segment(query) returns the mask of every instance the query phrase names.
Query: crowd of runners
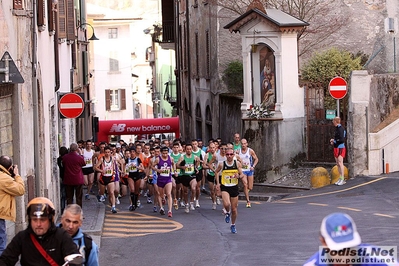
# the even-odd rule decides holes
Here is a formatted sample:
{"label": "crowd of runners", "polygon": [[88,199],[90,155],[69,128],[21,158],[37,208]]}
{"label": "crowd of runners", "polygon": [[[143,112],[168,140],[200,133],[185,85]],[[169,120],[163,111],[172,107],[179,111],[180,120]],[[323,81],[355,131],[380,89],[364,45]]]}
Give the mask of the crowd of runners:
{"label": "crowd of runners", "polygon": [[187,214],[201,207],[199,199],[201,192],[205,192],[205,186],[207,182],[212,202],[212,209],[216,210],[218,205],[223,204],[223,211],[226,223],[231,223],[231,232],[236,233],[235,223],[237,215],[239,188],[239,181],[242,182],[242,188],[246,198],[246,207],[251,208],[249,193],[253,188],[254,169],[258,163],[258,159],[253,149],[249,148],[246,140],[236,133],[233,142],[227,143],[218,138],[209,140],[206,146],[201,141],[195,139],[188,143],[176,138],[173,142],[167,139],[161,140],[157,138],[147,141],[138,141],[128,144],[121,140],[115,144],[109,144],[102,142],[96,147],[90,140],[78,142],[80,153],[84,158],[86,165],[82,168],[87,189],[84,199],[89,200],[94,181],[98,182],[99,192],[97,196],[98,201],[105,202],[108,198],[112,213],[117,213],[116,205],[121,197],[128,196],[130,200],[129,210],[134,211],[142,206],[140,198],[153,206],[153,211],[169,217],[173,217],[173,209],[177,210],[182,207]]}

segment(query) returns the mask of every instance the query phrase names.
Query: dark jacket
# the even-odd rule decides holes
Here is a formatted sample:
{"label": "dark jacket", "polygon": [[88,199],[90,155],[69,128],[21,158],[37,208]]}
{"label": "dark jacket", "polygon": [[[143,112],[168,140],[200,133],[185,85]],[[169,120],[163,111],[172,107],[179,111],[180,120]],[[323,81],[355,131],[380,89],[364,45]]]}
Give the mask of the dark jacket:
{"label": "dark jacket", "polygon": [[[31,228],[30,227],[18,233],[12,240],[0,257],[0,266],[7,265],[5,266],[14,265],[18,262],[20,254],[21,256],[20,264],[23,266],[27,265],[34,266],[45,266],[50,265],[37,249],[31,239],[30,234],[34,234]],[[64,264],[64,257],[71,254],[79,254],[77,248],[69,234],[63,228],[58,228],[53,225],[46,234],[39,238],[35,235],[36,238],[43,248],[52,258],[58,265]]]}
{"label": "dark jacket", "polygon": [[74,151],[72,151],[62,157],[62,164],[64,168],[64,176],[63,183],[66,185],[82,185],[84,184],[84,180],[83,176],[82,167],[86,165],[83,156],[82,156],[78,154]]}
{"label": "dark jacket", "polygon": [[343,148],[344,146],[345,141],[346,133],[345,129],[343,128],[341,124],[338,124],[335,129],[334,140],[334,147],[337,148]]}

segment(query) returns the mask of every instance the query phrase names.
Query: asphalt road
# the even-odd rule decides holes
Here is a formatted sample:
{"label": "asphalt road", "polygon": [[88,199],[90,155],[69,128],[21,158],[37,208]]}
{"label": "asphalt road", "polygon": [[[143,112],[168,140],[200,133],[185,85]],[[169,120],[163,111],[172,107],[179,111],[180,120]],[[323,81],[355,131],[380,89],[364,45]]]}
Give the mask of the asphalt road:
{"label": "asphalt road", "polygon": [[399,208],[398,177],[382,178],[363,177],[351,180],[343,187],[333,186],[297,193],[276,202],[253,202],[251,209],[245,208],[245,203],[240,200],[238,218],[236,223],[238,234],[232,234],[221,213],[221,205],[216,211],[211,209],[211,201],[207,195],[201,196],[201,208],[186,214],[182,208],[174,212],[173,219],[152,212],[152,205],[143,204],[143,208],[132,212],[128,212],[128,198],[123,198],[117,214],[111,214],[108,207],[105,220],[100,253],[100,265],[167,265],[180,266],[193,265],[198,266],[221,265],[231,266],[240,265],[270,265],[274,266],[285,265],[302,265],[318,248],[319,242],[318,238],[321,221],[327,215],[334,212],[345,212],[352,216],[356,223],[363,242],[386,246],[399,244]]}

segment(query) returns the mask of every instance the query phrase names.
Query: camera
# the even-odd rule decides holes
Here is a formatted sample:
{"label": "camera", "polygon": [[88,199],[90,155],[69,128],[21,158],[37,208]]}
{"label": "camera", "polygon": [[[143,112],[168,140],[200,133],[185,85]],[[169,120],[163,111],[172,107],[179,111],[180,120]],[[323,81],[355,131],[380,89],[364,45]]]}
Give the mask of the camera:
{"label": "camera", "polygon": [[14,179],[15,175],[14,171],[15,165],[13,165],[9,170],[9,171],[11,175],[11,177],[13,177]]}

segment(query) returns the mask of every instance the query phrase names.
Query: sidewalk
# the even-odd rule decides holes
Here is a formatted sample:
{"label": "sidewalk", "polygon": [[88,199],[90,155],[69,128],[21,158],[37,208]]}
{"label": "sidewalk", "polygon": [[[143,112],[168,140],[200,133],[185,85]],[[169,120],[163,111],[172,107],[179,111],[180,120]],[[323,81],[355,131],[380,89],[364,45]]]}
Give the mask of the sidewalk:
{"label": "sidewalk", "polygon": [[83,210],[84,218],[82,227],[82,231],[90,235],[98,246],[101,247],[101,235],[103,227],[105,215],[105,204],[98,201],[95,195],[90,195],[90,200],[83,199]]}

